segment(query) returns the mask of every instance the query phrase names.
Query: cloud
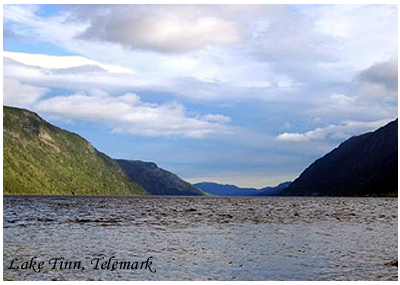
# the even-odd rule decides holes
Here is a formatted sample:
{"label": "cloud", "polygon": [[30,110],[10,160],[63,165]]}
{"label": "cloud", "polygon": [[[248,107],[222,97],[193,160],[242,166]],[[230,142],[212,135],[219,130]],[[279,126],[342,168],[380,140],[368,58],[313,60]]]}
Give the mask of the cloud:
{"label": "cloud", "polygon": [[285,141],[298,142],[307,141],[311,139],[315,133],[314,131],[309,131],[311,132],[303,133],[283,133],[278,135],[277,140],[281,141]]}
{"label": "cloud", "polygon": [[30,106],[45,94],[51,91],[49,90],[51,89],[24,84],[19,81],[15,79],[7,78],[3,78],[3,105],[7,105],[19,107],[26,107]]}
{"label": "cloud", "polygon": [[138,95],[131,93],[118,96],[112,96],[101,90],[96,90],[90,94],[75,94],[64,96],[57,96],[42,100],[38,102],[33,106],[35,110],[58,116],[64,116],[68,118],[101,121],[109,124],[115,133],[127,133],[139,135],[168,137],[171,136],[180,136],[194,138],[202,138],[207,136],[229,132],[229,128],[225,124],[230,120],[227,116],[210,114],[202,116],[188,116],[183,105],[174,102],[162,104],[148,103],[142,101]]}
{"label": "cloud", "polygon": [[[238,22],[226,15],[218,13],[219,7],[215,6],[171,5],[166,9],[162,6],[116,5],[109,6],[98,6],[99,9],[90,7],[90,13],[83,16],[84,20],[88,20],[91,24],[85,31],[78,36],[79,39],[94,41],[101,41],[120,44],[133,49],[144,49],[153,50],[159,52],[179,52],[199,49],[211,45],[233,45],[242,42],[245,38],[244,30]],[[89,8],[83,6],[84,7],[77,7],[81,14]]]}
{"label": "cloud", "polygon": [[4,5],[3,17],[6,22],[12,21],[15,22],[19,22],[24,21],[28,18],[31,18],[37,11],[39,7],[36,5]]}
{"label": "cloud", "polygon": [[209,114],[201,117],[204,120],[209,122],[222,123],[228,123],[232,120],[228,117],[223,115],[217,114]]}
{"label": "cloud", "polygon": [[13,52],[4,52],[3,61],[3,76],[9,78],[15,79],[30,85],[36,85],[45,86],[51,88],[60,88],[64,89],[90,91],[94,86],[112,92],[126,92],[130,89],[135,88],[139,89],[145,86],[150,87],[157,87],[161,90],[165,90],[166,83],[163,78],[156,78],[142,74],[137,74],[131,68],[103,63],[81,56],[52,56],[41,54],[33,54]]}
{"label": "cloud", "polygon": [[361,72],[359,76],[360,80],[367,82],[373,83],[380,84],[384,86],[388,89],[393,89],[397,91],[398,87],[398,58],[391,58],[390,60],[383,62],[377,63],[373,65],[367,69]]}
{"label": "cloud", "polygon": [[398,5],[316,5],[314,9],[309,10],[315,18],[315,23],[314,30],[333,39],[331,47],[330,47],[335,60],[331,62],[327,62],[335,71],[341,71],[338,75],[349,77],[354,70],[363,70],[370,66],[372,63],[382,61],[383,58],[396,55],[398,47],[397,42],[397,38],[398,30],[397,26],[398,14]]}
{"label": "cloud", "polygon": [[377,102],[386,103],[397,103],[398,97],[398,57],[389,59],[390,60],[374,64],[367,69],[361,72],[356,79],[359,86],[359,90],[358,94],[361,100],[369,100]]}
{"label": "cloud", "polygon": [[385,60],[372,64],[365,69],[355,73],[353,77],[348,79],[348,83],[336,86],[334,89],[324,88],[315,91],[311,96],[311,108],[302,112],[314,116],[323,117],[326,122],[335,123],[349,120],[353,121],[357,120],[362,121],[375,121],[392,118],[396,116],[398,112],[398,68],[397,57],[392,57],[388,60]]}
{"label": "cloud", "polygon": [[326,127],[322,128],[317,128],[313,130],[302,133],[287,133],[287,132],[280,134],[276,137],[276,140],[286,142],[302,142],[324,140],[328,138],[341,141],[345,140],[354,135],[358,135],[368,131],[372,131],[377,128],[382,126],[388,122],[388,120],[380,120],[378,121],[367,122],[355,121],[350,121],[343,123],[339,125],[330,125]]}
{"label": "cloud", "polygon": [[80,56],[52,56],[41,54],[33,54],[14,52],[3,52],[4,76],[12,77],[36,85],[44,85],[55,88],[64,88],[89,91],[95,86],[113,93],[118,93],[143,90],[150,90],[154,92],[172,93],[180,97],[193,98],[208,101],[231,99],[237,100],[250,99],[260,99],[267,100],[273,98],[277,99],[282,97],[282,92],[290,92],[298,88],[295,83],[291,83],[289,79],[283,76],[276,76],[272,74],[267,63],[249,62],[245,63],[233,60],[241,56],[237,54],[226,55],[219,51],[213,55],[219,58],[217,63],[206,55],[190,57],[172,55],[168,57],[158,55],[152,56],[144,54],[134,56],[141,68],[128,68],[123,66],[107,64],[88,58]]}
{"label": "cloud", "polygon": [[[118,86],[136,87],[172,93],[178,96],[208,100],[224,100],[233,98],[243,100],[250,98],[287,101],[315,99],[306,97],[313,91],[324,92],[337,84],[346,85],[353,76],[388,54],[397,54],[397,19],[396,6],[386,5],[361,6],[345,5],[158,5],[85,5],[57,6],[60,12],[48,17],[41,17],[40,9],[34,7],[5,5],[5,20],[10,22],[9,29],[61,47],[95,61],[133,70],[136,76],[119,78],[104,74],[95,78],[90,71],[85,81],[81,76],[68,76],[67,72],[56,70],[52,73],[63,73],[65,79],[52,77],[47,80],[65,85],[77,84],[88,91],[89,83],[98,84],[100,88],[115,92]],[[179,31],[176,37],[167,36],[170,22],[182,21],[181,29],[190,26],[190,30]],[[238,30],[243,37],[237,44],[217,43],[228,35],[235,34]],[[200,29],[201,23],[210,19],[217,21],[206,26],[210,29]],[[224,27],[223,23],[228,23],[236,32]],[[365,25],[370,28],[366,37]],[[119,92],[131,91],[119,88]],[[215,26],[217,33],[210,31]],[[339,92],[346,94],[345,89]]]}
{"label": "cloud", "polygon": [[45,69],[53,70],[71,69],[75,70],[80,67],[97,67],[96,71],[101,70],[113,73],[134,73],[130,69],[114,65],[104,64],[85,57],[79,56],[56,56],[41,54],[36,54],[16,52],[11,52],[3,51],[3,57],[6,58],[11,59],[27,66],[31,66],[40,68]]}
{"label": "cloud", "polygon": [[[67,119],[78,119],[100,121],[109,125],[114,132],[153,136],[176,136],[196,138],[201,138],[215,134],[226,133],[230,129],[225,125],[230,122],[230,118],[219,114],[196,114],[188,116],[183,105],[175,102],[160,104],[155,104],[143,102],[138,95],[131,93],[114,97],[109,91],[115,88],[128,89],[143,85],[155,85],[163,80],[148,81],[142,76],[136,75],[132,70],[113,65],[104,64],[82,56],[56,56],[11,52],[4,52],[4,104],[31,108],[36,111],[53,115]],[[53,94],[51,88],[65,88],[75,90],[75,94],[63,96]],[[41,97],[46,93],[51,93],[46,99]],[[107,92],[98,88],[106,87]],[[46,86],[50,88],[37,87],[37,85]],[[93,91],[93,85],[99,89]],[[77,90],[87,90],[82,92]]]}

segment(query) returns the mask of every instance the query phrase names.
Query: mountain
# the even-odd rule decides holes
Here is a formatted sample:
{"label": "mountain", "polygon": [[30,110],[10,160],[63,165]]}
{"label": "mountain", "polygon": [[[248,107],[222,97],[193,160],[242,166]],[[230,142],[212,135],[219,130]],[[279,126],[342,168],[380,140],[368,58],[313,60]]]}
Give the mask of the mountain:
{"label": "mountain", "polygon": [[352,137],[341,144],[335,149],[313,163],[284,191],[283,195],[296,196],[398,196],[398,120],[395,121],[391,122],[375,131]]}
{"label": "mountain", "polygon": [[3,194],[44,195],[143,195],[148,193],[141,186],[134,182],[128,180],[120,166],[112,159],[94,148],[90,143],[78,135],[54,126],[45,121],[36,114],[27,110],[3,106]]}
{"label": "mountain", "polygon": [[181,179],[177,175],[158,167],[155,163],[132,160],[124,160],[118,159],[116,161],[124,170],[129,178],[138,183],[152,195],[179,195],[184,196],[205,195],[200,190],[194,187],[189,183]]}
{"label": "mountain", "polygon": [[241,188],[234,185],[226,184],[221,184],[210,182],[200,182],[202,183],[197,183],[192,186],[196,186],[195,187],[200,189],[204,192],[214,195],[219,196],[272,196],[279,195],[285,188],[289,186],[291,182],[286,182],[282,183],[277,186],[273,187],[267,187],[259,189],[253,188]]}
{"label": "mountain", "polygon": [[221,184],[210,182],[199,182],[201,183],[197,183],[193,184],[193,186],[203,191],[213,195],[220,196],[250,196],[255,192],[258,190],[254,188],[240,188],[234,185],[226,184]]}
{"label": "mountain", "polygon": [[256,196],[278,196],[282,194],[284,190],[290,186],[292,182],[290,181],[285,181],[287,182],[283,182],[276,186],[272,187],[270,186],[262,188],[259,190],[258,191],[258,195]]}

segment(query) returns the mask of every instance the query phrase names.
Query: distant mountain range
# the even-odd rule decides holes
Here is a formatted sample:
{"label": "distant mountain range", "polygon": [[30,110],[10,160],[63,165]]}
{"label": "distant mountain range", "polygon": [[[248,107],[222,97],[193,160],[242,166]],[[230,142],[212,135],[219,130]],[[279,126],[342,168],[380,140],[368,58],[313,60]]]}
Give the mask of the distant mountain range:
{"label": "distant mountain range", "polygon": [[341,144],[335,149],[310,165],[281,195],[296,196],[398,196],[398,120],[391,122],[375,131],[352,137]]}
{"label": "distant mountain range", "polygon": [[277,186],[273,187],[265,187],[260,189],[252,188],[241,188],[237,186],[228,184],[221,184],[210,182],[203,182],[199,183],[192,184],[197,188],[201,189],[202,191],[212,195],[221,196],[277,196],[282,193],[283,190],[289,186],[292,182],[286,182],[282,183]]}

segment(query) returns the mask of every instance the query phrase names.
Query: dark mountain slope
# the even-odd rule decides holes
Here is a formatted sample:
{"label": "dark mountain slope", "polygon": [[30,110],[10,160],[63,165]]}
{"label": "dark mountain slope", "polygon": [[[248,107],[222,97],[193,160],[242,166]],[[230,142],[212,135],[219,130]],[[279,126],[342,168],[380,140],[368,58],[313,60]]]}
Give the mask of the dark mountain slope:
{"label": "dark mountain slope", "polygon": [[87,141],[78,135],[61,129],[50,124],[32,112],[22,109],[3,106],[3,194],[46,195],[140,195],[147,194],[143,188],[134,182],[128,181],[123,171],[114,160],[98,151]]}
{"label": "dark mountain slope", "polygon": [[279,196],[284,190],[290,186],[292,182],[290,181],[285,181],[287,182],[283,182],[276,186],[270,187],[272,186],[268,186],[260,189],[258,192],[256,196]]}
{"label": "dark mountain slope", "polygon": [[194,187],[189,183],[181,179],[176,175],[163,169],[158,167],[155,163],[131,160],[119,160],[118,158],[117,162],[124,170],[128,177],[140,184],[144,188],[152,195],[181,195],[185,196],[204,195],[200,190]]}
{"label": "dark mountain slope", "polygon": [[284,195],[297,196],[397,196],[398,192],[398,121],[397,119],[376,131],[353,137],[342,143],[340,146],[313,163],[284,191]]}

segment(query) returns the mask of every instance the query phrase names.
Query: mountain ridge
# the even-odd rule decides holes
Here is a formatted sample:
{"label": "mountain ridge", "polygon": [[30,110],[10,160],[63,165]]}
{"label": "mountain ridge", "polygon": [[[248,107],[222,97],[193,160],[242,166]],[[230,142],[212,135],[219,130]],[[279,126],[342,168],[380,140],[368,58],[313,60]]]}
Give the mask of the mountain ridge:
{"label": "mountain ridge", "polygon": [[158,167],[156,163],[152,162],[146,162],[138,160],[134,160],[116,159],[116,161],[125,172],[129,178],[138,183],[152,195],[169,195],[190,196],[205,195],[202,191],[194,187],[189,183],[180,178],[175,174]]}
{"label": "mountain ridge", "polygon": [[198,188],[207,193],[218,196],[276,196],[284,190],[292,182],[283,182],[276,186],[267,186],[259,189],[255,188],[239,187],[235,185],[229,184],[221,184],[213,182],[200,182],[198,183],[194,183],[193,186]]}
{"label": "mountain ridge", "polygon": [[86,140],[77,134],[62,129],[49,123],[33,112],[25,109],[3,106],[3,194],[8,195],[16,194],[25,195],[144,195],[148,193],[138,184],[127,180],[123,171],[114,160],[96,149]]}
{"label": "mountain ridge", "polygon": [[398,196],[398,118],[372,132],[365,133],[357,136],[354,136],[343,142],[339,146],[315,161],[303,171],[283,193],[286,196]]}

